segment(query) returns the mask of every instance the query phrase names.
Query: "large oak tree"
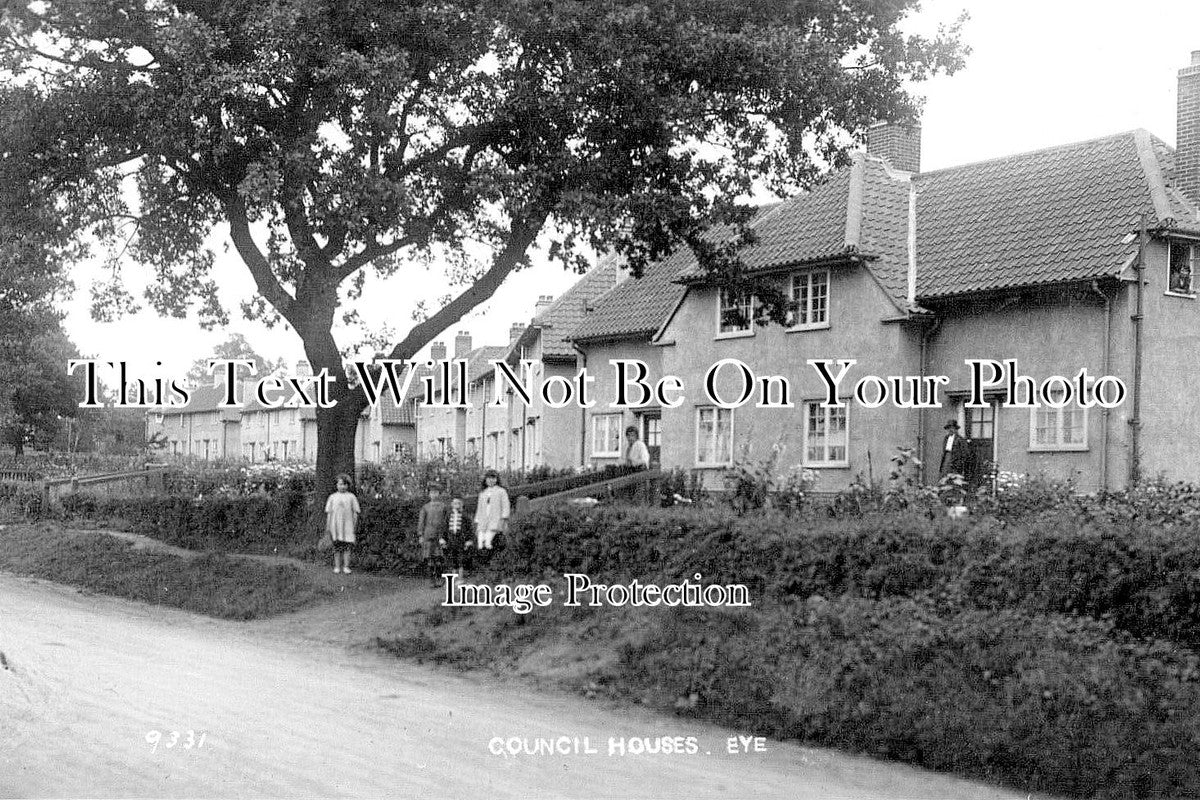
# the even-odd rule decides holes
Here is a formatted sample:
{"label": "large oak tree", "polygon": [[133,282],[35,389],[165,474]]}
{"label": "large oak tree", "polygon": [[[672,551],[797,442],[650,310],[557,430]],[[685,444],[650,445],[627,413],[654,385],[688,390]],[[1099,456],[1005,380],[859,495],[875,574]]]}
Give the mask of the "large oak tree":
{"label": "large oak tree", "polygon": [[[448,270],[452,294],[389,349],[391,358],[405,359],[492,294],[509,273],[526,263],[539,236],[551,256],[578,267],[582,245],[621,253],[635,272],[679,246],[699,245],[707,225],[744,219],[732,206],[761,180],[773,188],[794,190],[845,159],[845,149],[872,121],[912,119],[916,106],[905,85],[960,65],[963,54],[956,25],[931,39],[904,35],[899,28],[917,0],[347,0],[242,0],[22,0],[2,3],[0,65],[10,79],[0,95],[0,190],[21,218],[7,238],[35,251],[39,269],[97,244],[109,246],[114,279],[101,294],[100,312],[132,301],[121,289],[120,272],[135,267],[153,271],[147,298],[163,314],[199,313],[210,324],[226,319],[215,295],[206,238],[222,224],[258,289],[246,312],[282,318],[299,334],[312,367],[342,374],[334,327],[360,294],[368,271],[385,277],[434,262]],[[318,412],[318,474],[323,483],[352,466],[354,429],[366,397],[342,380],[333,394],[338,406]]]}

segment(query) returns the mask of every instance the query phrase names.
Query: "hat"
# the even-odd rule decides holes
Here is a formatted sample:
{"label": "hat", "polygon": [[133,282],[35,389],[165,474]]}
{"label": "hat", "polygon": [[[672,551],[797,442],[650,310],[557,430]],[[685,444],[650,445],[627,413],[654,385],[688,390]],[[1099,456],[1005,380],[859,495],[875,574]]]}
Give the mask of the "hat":
{"label": "hat", "polygon": [[951,419],[944,425],[944,429],[952,429],[957,430],[959,427],[958,421]]}

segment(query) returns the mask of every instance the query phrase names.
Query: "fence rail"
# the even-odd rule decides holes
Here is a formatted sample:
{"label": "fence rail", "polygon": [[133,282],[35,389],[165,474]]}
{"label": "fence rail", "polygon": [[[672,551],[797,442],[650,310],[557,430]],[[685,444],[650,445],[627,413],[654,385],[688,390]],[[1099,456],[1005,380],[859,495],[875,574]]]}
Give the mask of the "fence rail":
{"label": "fence rail", "polygon": [[521,495],[517,499],[516,514],[543,508],[565,500],[586,497],[592,497],[602,500],[611,500],[619,495],[647,499],[653,491],[662,475],[661,470],[655,469],[635,472],[531,499]]}
{"label": "fence rail", "polygon": [[58,501],[67,494],[83,490],[101,490],[105,492],[111,492],[116,489],[130,489],[136,487],[148,490],[159,490],[163,488],[166,469],[157,466],[149,467],[137,470],[60,478],[41,481],[43,504],[47,506]]}

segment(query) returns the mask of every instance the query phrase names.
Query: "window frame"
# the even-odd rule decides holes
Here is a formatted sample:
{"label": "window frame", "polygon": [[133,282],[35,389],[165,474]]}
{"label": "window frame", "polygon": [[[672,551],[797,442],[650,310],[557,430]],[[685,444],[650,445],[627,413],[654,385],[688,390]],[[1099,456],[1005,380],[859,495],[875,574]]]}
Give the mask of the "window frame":
{"label": "window frame", "polygon": [[715,300],[715,332],[714,339],[730,339],[751,337],[755,335],[755,310],[757,303],[756,298],[752,293],[746,292],[740,294],[748,300],[748,315],[747,328],[727,331],[722,330],[724,314],[724,297],[733,290],[723,287],[718,287]]}
{"label": "window frame", "polygon": [[[1089,420],[1088,409],[1080,405],[1077,400],[1060,408],[1040,404],[1030,409],[1029,452],[1082,452],[1090,450],[1088,431]],[[1080,414],[1081,442],[1063,442],[1064,418],[1067,412]],[[1045,414],[1054,416],[1053,429],[1055,433],[1055,440],[1050,443],[1041,443],[1037,441],[1039,414]]]}
{"label": "window frame", "polygon": [[[824,297],[823,320],[815,322],[805,322],[793,324],[786,327],[786,332],[798,332],[812,330],[821,330],[830,328],[831,271],[827,268],[815,268],[811,269],[801,270],[790,273],[788,277],[787,293],[790,303],[794,306],[796,302],[796,280],[801,277],[806,277],[808,281],[808,303],[807,314],[812,312],[812,291],[813,277],[817,275],[823,275],[825,290]],[[793,307],[788,313],[797,313]]]}
{"label": "window frame", "polygon": [[[803,400],[802,461],[803,466],[818,469],[822,468],[843,469],[850,467],[849,451],[850,439],[850,402],[843,400],[843,407],[826,407],[821,399]],[[809,456],[811,431],[810,422],[810,409],[814,405],[824,416],[824,423],[826,427],[824,450],[826,458],[822,460],[814,460]],[[830,448],[828,440],[828,429],[831,422],[831,415],[839,412],[843,419],[844,441],[844,459],[832,459],[828,458]]]}
{"label": "window frame", "polygon": [[[615,457],[619,458],[622,454],[623,421],[624,415],[619,413],[592,414],[591,447],[591,457],[602,458]],[[607,440],[612,431],[608,429],[615,423],[616,433],[616,450],[597,450],[597,433],[599,429],[598,423],[604,422],[606,438],[605,444],[611,444]]]}
{"label": "window frame", "polygon": [[[735,420],[734,409],[723,408],[713,405],[699,405],[695,407],[694,424],[694,459],[695,467],[704,469],[713,468],[729,468],[734,462]],[[701,422],[704,412],[714,412],[714,423],[712,427],[712,441],[715,446],[718,442],[719,419],[722,413],[728,414],[728,459],[723,461],[704,461],[701,457],[704,452],[701,446]],[[720,447],[714,447],[714,453],[718,451]]]}
{"label": "window frame", "polygon": [[[1200,249],[1200,243],[1176,239],[1167,241],[1166,288],[1164,294],[1168,296],[1192,299],[1197,299],[1196,275],[1198,256]],[[1190,291],[1182,292],[1172,288],[1171,283],[1173,268],[1173,252],[1176,247],[1188,248],[1188,255],[1186,264],[1190,271]]]}

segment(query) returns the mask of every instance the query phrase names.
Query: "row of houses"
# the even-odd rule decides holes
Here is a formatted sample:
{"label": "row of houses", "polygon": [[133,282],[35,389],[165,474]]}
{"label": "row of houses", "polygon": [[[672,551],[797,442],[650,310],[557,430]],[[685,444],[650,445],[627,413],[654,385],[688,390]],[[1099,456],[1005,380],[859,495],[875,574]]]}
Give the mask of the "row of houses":
{"label": "row of houses", "polygon": [[[662,466],[698,470],[714,486],[734,459],[783,447],[785,462],[818,470],[822,488],[837,489],[864,475],[883,476],[897,447],[915,446],[936,478],[945,424],[953,420],[968,440],[972,466],[1073,480],[1082,490],[1122,486],[1141,475],[1200,481],[1196,362],[1200,333],[1200,307],[1192,278],[1200,264],[1200,54],[1179,73],[1177,148],[1142,130],[935,171],[920,170],[920,130],[879,124],[870,130],[866,152],[809,193],[761,210],[753,222],[758,241],[743,253],[747,268],[774,281],[792,300],[789,325],[756,324],[756,299],[717,286],[689,252],[679,252],[631,280],[612,259],[601,262],[557,300],[542,297],[531,324],[515,326],[507,347],[467,350],[472,409],[416,411],[420,452],[465,451],[496,467],[601,465],[621,459],[621,431],[633,424]],[[595,397],[614,397],[609,360],[635,358],[649,365],[651,381],[673,374],[690,390],[678,407],[556,409],[539,402],[489,409],[493,357],[514,365],[531,358],[544,375],[572,375],[583,366],[596,378]],[[1021,372],[1040,384],[1052,376],[1115,376],[1129,389],[1119,406],[1006,408],[999,391],[989,393],[982,408],[967,405],[971,359],[1017,360]],[[793,391],[792,408],[717,407],[698,391],[710,366],[723,359],[740,359],[760,375],[787,375]],[[849,397],[852,381],[862,375],[947,376],[940,409],[868,408]],[[823,403],[826,388],[809,359],[855,359],[839,408]],[[727,369],[717,389],[728,397],[737,376]],[[1060,400],[1066,388],[1054,382],[1049,399]]]}
{"label": "row of houses", "polygon": [[[465,359],[467,408],[404,404],[371,408],[360,423],[359,459],[380,461],[411,447],[420,458],[463,453],[495,468],[601,466],[621,460],[623,429],[634,425],[660,465],[698,471],[713,486],[736,458],[783,448],[783,462],[817,470],[823,490],[845,487],[859,475],[881,477],[897,447],[917,447],[930,479],[935,478],[948,419],[967,437],[974,472],[993,469],[1073,480],[1082,490],[1124,486],[1139,475],[1199,481],[1200,412],[1192,399],[1200,388],[1193,365],[1200,342],[1200,307],[1192,277],[1200,265],[1200,55],[1179,72],[1177,148],[1141,130],[935,171],[920,170],[920,129],[878,124],[850,165],[807,193],[760,210],[752,222],[758,240],[742,254],[748,269],[777,285],[791,300],[788,324],[759,325],[756,298],[717,286],[688,251],[675,253],[633,280],[615,259],[602,260],[559,298],[539,297],[530,322],[516,324],[503,345],[475,347],[466,332],[432,346],[431,359]],[[173,453],[204,457],[315,459],[315,419],[311,410],[246,408],[233,416],[216,408],[215,392],[155,418]],[[1021,373],[1040,383],[1053,376],[1115,376],[1130,394],[1119,406],[1007,408],[993,391],[980,408],[968,405],[969,359],[1017,360]],[[495,390],[493,362],[532,362],[536,381],[588,369],[598,405],[554,407],[535,395],[531,403],[488,404]],[[786,375],[793,391],[789,408],[718,407],[699,391],[709,367],[722,359],[738,359],[760,375]],[[869,407],[849,397],[852,382],[862,375],[947,376],[939,409]],[[684,404],[620,410],[605,402],[615,394],[609,362],[634,358],[647,364],[650,382],[676,375],[689,389]],[[854,359],[848,382],[838,388],[843,407],[830,407],[811,359]],[[434,387],[437,400],[464,393],[456,373]],[[727,397],[736,373],[726,369],[717,388]],[[1065,387],[1055,385],[1049,399],[1060,399]]]}
{"label": "row of houses", "polygon": [[[268,461],[302,461],[316,463],[317,431],[315,409],[288,404],[281,408],[266,408],[253,396],[252,384],[247,383],[242,395],[247,400],[241,407],[221,408],[219,404],[224,394],[224,386],[202,386],[191,390],[191,398],[186,406],[155,408],[147,416],[147,441],[157,441],[166,455],[178,459]],[[414,452],[416,443],[416,404],[414,399],[398,405],[386,395],[360,417],[355,442],[356,459],[360,461],[380,462]],[[296,368],[295,375],[312,374],[307,362],[301,361]]]}

